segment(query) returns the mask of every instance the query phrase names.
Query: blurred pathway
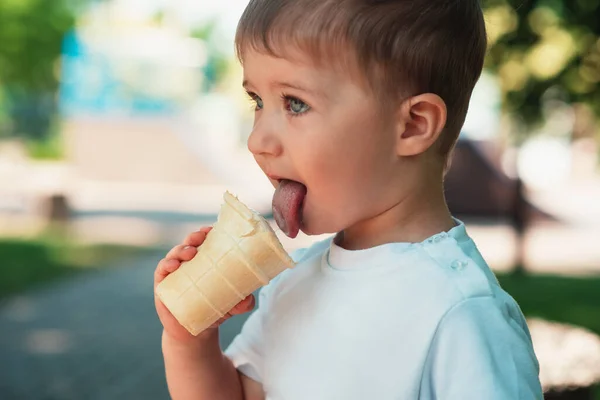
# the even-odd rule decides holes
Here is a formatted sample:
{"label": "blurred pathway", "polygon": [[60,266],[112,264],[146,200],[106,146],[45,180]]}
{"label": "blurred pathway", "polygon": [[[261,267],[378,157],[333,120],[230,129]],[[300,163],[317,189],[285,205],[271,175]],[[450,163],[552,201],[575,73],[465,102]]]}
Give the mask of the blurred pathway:
{"label": "blurred pathway", "polygon": [[[121,261],[106,268],[77,276],[0,302],[0,400],[121,400],[169,400],[165,380],[160,345],[161,326],[154,311],[152,284],[153,272],[157,262],[166,252],[166,248],[152,253]],[[128,215],[112,216],[121,220],[108,223],[103,238],[131,229],[130,237],[137,237],[151,226],[160,233],[160,244],[171,247],[193,229],[214,221],[214,217],[206,217],[183,215],[178,218],[162,215],[139,216],[147,225],[134,226]],[[531,250],[537,248],[537,257],[546,252],[549,258],[542,268],[532,271],[574,273],[568,260],[573,252],[572,245],[585,237],[593,243],[599,232],[594,229],[585,235],[575,231],[573,238],[562,228],[555,232],[549,227],[541,227],[528,238]],[[502,260],[510,261],[510,230],[506,227],[474,223],[469,229],[484,253],[500,267]],[[246,317],[239,317],[226,323],[221,331],[221,342],[225,347],[238,331]],[[81,233],[101,233],[102,227],[96,218],[81,215]],[[305,246],[318,239],[301,236],[293,241],[282,238],[288,251]],[[587,261],[590,268],[587,272],[599,272],[598,258],[593,257]],[[556,272],[549,267],[557,265]],[[563,243],[571,243],[568,249]]]}
{"label": "blurred pathway", "polygon": [[[125,260],[104,270],[85,274],[0,302],[0,399],[5,400],[138,400],[169,400],[165,382],[160,345],[161,325],[156,316],[153,302],[152,277],[157,261],[165,254],[158,251],[142,258]],[[221,331],[223,345],[228,344],[243,322],[243,317],[228,322]]]}

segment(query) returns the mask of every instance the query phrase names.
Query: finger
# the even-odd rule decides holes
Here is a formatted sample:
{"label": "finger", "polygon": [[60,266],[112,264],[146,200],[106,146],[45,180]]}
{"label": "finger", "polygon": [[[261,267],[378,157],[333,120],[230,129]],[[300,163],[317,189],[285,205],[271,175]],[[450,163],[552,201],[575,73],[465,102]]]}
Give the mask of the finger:
{"label": "finger", "polygon": [[218,327],[229,319],[233,316],[232,314],[228,312],[222,317],[217,320],[211,327]]}
{"label": "finger", "polygon": [[198,230],[201,232],[209,233],[213,228],[212,226],[205,226],[201,228]]}
{"label": "finger", "polygon": [[206,230],[201,230],[194,232],[190,234],[184,239],[183,244],[197,247],[201,245],[204,241],[206,238],[207,233]]}
{"label": "finger", "polygon": [[211,326],[212,328],[216,328],[233,316],[236,315],[242,314],[246,312],[250,311],[254,308],[255,302],[255,298],[253,295],[249,295],[243,300],[239,303],[231,310],[213,324]]}
{"label": "finger", "polygon": [[226,315],[215,322],[211,325],[208,327],[213,329],[216,328],[217,328],[226,321],[229,317]]}
{"label": "finger", "polygon": [[189,261],[195,256],[197,252],[197,248],[189,245],[182,244],[174,247],[168,252],[165,258],[168,259],[176,259],[180,261]]}
{"label": "finger", "polygon": [[254,308],[255,304],[255,299],[254,295],[249,295],[243,300],[235,306],[234,306],[232,310],[230,310],[229,314],[234,315],[242,314],[250,311]]}
{"label": "finger", "polygon": [[165,259],[167,258],[161,260],[158,264],[157,268],[156,268],[154,277],[155,283],[159,283],[167,276],[171,273],[178,269],[181,264],[180,260],[172,259]]}
{"label": "finger", "polygon": [[170,250],[169,250],[165,257],[167,259],[178,259],[178,256],[183,249],[183,248],[187,246],[188,245],[182,244],[180,244],[175,246]]}

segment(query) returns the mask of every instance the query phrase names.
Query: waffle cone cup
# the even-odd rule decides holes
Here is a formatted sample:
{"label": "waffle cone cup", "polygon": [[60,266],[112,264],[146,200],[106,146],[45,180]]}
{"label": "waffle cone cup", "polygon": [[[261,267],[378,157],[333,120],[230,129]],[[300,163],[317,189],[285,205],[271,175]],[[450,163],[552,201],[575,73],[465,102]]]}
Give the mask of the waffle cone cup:
{"label": "waffle cone cup", "polygon": [[156,294],[173,315],[191,334],[196,336],[221,318],[243,299],[266,284],[283,271],[294,266],[294,262],[284,249],[268,222],[255,211],[249,208],[228,192],[224,193],[224,202],[220,210],[217,221],[192,260],[184,263],[157,285]]}

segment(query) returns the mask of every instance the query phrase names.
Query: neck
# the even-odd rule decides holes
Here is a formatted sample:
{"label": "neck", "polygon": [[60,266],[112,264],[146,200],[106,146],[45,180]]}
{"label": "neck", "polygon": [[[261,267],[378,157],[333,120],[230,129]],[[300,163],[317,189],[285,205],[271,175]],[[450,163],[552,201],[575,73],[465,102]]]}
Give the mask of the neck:
{"label": "neck", "polygon": [[[405,191],[406,195],[402,197],[389,208],[378,214],[359,222],[339,233],[336,238],[336,243],[343,248],[350,250],[364,249],[387,243],[401,242],[418,243],[437,233],[450,230],[455,224],[444,197],[443,184],[438,177],[438,185],[422,184],[413,185],[410,190]],[[417,182],[436,182],[436,179],[420,179]]]}

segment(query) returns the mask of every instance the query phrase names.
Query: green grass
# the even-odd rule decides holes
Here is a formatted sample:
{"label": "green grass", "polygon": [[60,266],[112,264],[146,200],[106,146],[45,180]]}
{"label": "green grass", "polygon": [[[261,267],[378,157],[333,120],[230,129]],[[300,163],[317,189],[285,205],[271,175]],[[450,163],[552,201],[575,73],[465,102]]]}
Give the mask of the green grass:
{"label": "green grass", "polygon": [[148,249],[125,246],[111,245],[100,245],[90,246],[78,245],[46,237],[42,237],[31,240],[19,239],[0,239],[0,298],[22,291],[31,287],[43,285],[49,282],[75,274],[103,267],[118,259],[141,254]]}
{"label": "green grass", "polygon": [[41,160],[51,160],[55,161],[64,159],[65,153],[64,145],[59,135],[54,135],[42,140],[35,140],[37,141],[30,140],[26,142],[26,147],[28,154],[32,159]]}
{"label": "green grass", "polygon": [[514,297],[519,304],[524,314],[529,317],[539,317],[547,320],[568,323],[587,328],[600,335],[600,276],[594,277],[569,277],[546,275],[499,275],[498,278],[503,288]]}
{"label": "green grass", "polygon": [[62,134],[62,128],[60,119],[54,115],[50,124],[48,135],[40,139],[26,139],[25,143],[28,155],[33,159],[38,160],[55,161],[64,159],[65,155],[65,147],[64,138]]}

